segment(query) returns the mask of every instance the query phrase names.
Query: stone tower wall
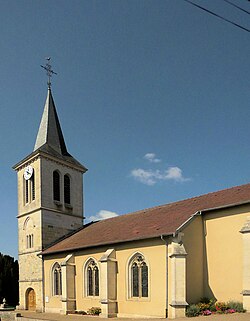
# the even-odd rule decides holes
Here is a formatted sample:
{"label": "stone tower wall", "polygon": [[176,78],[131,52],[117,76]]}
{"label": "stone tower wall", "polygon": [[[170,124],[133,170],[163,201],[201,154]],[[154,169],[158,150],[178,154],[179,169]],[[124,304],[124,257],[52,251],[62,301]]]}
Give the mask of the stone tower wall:
{"label": "stone tower wall", "polygon": [[[27,296],[30,289],[35,290],[36,302],[36,311],[43,311],[44,304],[43,299],[43,261],[38,255],[43,249],[60,238],[81,227],[83,223],[83,191],[82,172],[73,166],[52,157],[46,157],[38,154],[37,156],[25,161],[18,169],[18,223],[19,245],[19,267],[20,309],[27,309]],[[34,168],[35,191],[35,200],[32,199],[32,194],[30,194],[28,203],[25,196],[26,190],[26,182],[23,176],[26,165],[30,165]],[[61,183],[60,188],[61,195],[60,202],[53,200],[53,173],[56,169],[60,174],[60,179]],[[69,205],[64,203],[64,196],[63,179],[66,174],[70,177],[71,200]],[[29,239],[32,235],[32,246],[28,245]]]}
{"label": "stone tower wall", "polygon": [[[76,169],[72,166],[60,162],[55,159],[47,158],[41,158],[41,183],[42,187],[41,194],[41,206],[53,210],[62,212],[68,215],[73,215],[82,218],[83,214],[83,183],[82,172]],[[65,174],[69,175],[71,183],[71,207],[65,206],[64,202],[63,179]],[[55,170],[59,171],[61,184],[60,185],[60,203],[55,202],[53,199],[53,173]]]}

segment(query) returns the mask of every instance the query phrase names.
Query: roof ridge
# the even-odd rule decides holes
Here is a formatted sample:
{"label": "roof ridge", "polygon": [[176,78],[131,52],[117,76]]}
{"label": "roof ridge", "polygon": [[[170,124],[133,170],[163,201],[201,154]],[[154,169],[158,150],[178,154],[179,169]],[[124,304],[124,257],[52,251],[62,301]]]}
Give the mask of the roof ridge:
{"label": "roof ridge", "polygon": [[94,222],[100,222],[108,220],[114,220],[119,218],[120,217],[135,215],[139,213],[144,213],[150,210],[158,209],[166,207],[179,203],[194,200],[192,199],[197,199],[201,198],[206,197],[209,195],[210,195],[223,192],[233,190],[231,189],[235,189],[248,185],[250,185],[250,183],[245,183],[247,184],[238,185],[231,187],[226,188],[212,192],[210,192],[196,196],[171,202],[166,204],[157,205],[157,206],[150,207],[140,210],[135,210],[137,211],[121,214],[119,215],[114,217],[108,218],[104,220],[98,220]]}

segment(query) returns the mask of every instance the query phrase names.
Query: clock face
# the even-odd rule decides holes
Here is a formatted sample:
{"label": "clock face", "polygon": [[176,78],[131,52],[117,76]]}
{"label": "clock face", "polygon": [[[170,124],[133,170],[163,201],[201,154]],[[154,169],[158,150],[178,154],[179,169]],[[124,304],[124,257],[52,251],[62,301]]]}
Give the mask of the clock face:
{"label": "clock face", "polygon": [[30,165],[26,167],[24,171],[24,176],[25,180],[27,180],[31,178],[33,173],[33,170],[32,165],[31,167]]}

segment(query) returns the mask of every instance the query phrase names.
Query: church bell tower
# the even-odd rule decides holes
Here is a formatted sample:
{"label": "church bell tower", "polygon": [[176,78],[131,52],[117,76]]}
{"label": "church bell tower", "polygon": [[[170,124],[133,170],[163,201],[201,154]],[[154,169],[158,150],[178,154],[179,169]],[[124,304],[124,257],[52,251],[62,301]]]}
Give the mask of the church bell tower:
{"label": "church bell tower", "polygon": [[47,96],[42,117],[33,152],[13,167],[17,173],[18,195],[18,242],[19,264],[19,283],[20,309],[25,309],[37,311],[43,311],[44,304],[43,291],[43,262],[39,254],[43,249],[69,233],[74,231],[83,226],[83,174],[88,170],[68,153],[59,121],[51,91],[50,78],[49,79]]}

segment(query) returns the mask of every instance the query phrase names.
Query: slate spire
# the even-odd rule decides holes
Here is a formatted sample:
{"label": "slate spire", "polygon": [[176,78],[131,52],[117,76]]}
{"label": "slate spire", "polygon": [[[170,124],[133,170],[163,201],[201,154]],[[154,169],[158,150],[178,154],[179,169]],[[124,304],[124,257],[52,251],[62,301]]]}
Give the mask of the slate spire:
{"label": "slate spire", "polygon": [[50,86],[49,86],[46,100],[43,113],[34,148],[33,153],[38,152],[43,152],[57,158],[73,164],[85,173],[88,170],[72,156],[68,153],[64,139],[59,120],[53,98]]}
{"label": "slate spire", "polygon": [[51,148],[58,153],[63,156],[67,156],[69,155],[67,151],[66,145],[64,140],[63,135],[59,121],[55,106],[50,87],[49,86],[43,113],[34,148],[34,152],[45,145],[49,148]]}

